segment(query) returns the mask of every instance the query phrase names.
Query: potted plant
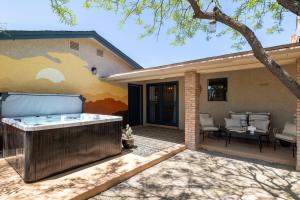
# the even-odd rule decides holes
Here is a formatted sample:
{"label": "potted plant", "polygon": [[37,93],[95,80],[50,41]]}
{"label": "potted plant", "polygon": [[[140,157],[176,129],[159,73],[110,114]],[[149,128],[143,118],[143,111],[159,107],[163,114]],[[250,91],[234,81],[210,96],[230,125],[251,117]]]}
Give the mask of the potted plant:
{"label": "potted plant", "polygon": [[129,149],[127,148],[132,148],[134,145],[134,139],[132,135],[132,131],[133,132],[130,126],[128,125],[130,124],[127,124],[125,129],[122,130],[122,141],[123,147]]}

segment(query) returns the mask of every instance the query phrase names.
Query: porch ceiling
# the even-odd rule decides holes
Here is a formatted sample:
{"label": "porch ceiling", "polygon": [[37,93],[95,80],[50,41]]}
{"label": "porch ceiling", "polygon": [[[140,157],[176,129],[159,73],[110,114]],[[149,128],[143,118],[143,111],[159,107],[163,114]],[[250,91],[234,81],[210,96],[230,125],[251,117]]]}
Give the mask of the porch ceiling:
{"label": "porch ceiling", "polygon": [[[223,56],[212,57],[179,63],[156,67],[139,70],[135,70],[130,72],[117,74],[112,75],[106,78],[108,80],[122,82],[126,82],[141,81],[167,78],[178,77],[183,76],[186,71],[196,71],[199,73],[211,73],[229,71],[248,69],[260,68],[264,67],[253,55],[252,51],[247,51],[238,53],[222,55]],[[289,45],[284,45],[268,48],[266,50],[279,64],[284,65],[296,63],[296,59],[300,57],[300,44],[287,44]]]}

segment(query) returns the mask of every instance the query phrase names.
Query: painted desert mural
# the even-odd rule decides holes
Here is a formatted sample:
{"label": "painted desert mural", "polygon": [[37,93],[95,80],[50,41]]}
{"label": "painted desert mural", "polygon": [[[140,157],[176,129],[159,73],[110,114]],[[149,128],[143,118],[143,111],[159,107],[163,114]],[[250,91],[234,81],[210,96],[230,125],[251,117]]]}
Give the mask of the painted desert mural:
{"label": "painted desert mural", "polygon": [[97,76],[93,75],[88,68],[88,64],[79,57],[71,53],[65,52],[48,52],[47,55],[25,57],[21,58],[14,58],[0,53],[0,91],[17,92],[42,93],[80,94],[86,97],[85,112],[103,114],[122,115],[127,122],[127,89],[117,85],[100,80]]}

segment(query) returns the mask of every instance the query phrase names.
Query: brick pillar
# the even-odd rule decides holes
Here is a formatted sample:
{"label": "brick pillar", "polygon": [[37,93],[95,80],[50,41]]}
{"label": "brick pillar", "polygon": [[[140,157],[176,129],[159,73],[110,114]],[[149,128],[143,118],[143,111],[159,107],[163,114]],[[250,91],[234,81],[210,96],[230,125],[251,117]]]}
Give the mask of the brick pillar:
{"label": "brick pillar", "polygon": [[200,135],[199,134],[199,120],[200,88],[200,75],[194,71],[190,71],[185,73],[185,127],[185,143],[188,149],[194,150],[198,149],[200,140],[199,139]]}
{"label": "brick pillar", "polygon": [[[297,128],[297,145],[296,162],[296,170],[299,171],[300,171],[300,101],[298,98],[297,100],[296,116],[297,120],[296,118]],[[300,82],[300,59],[297,59],[297,64],[296,62],[297,68],[297,72],[296,77],[299,84]]]}

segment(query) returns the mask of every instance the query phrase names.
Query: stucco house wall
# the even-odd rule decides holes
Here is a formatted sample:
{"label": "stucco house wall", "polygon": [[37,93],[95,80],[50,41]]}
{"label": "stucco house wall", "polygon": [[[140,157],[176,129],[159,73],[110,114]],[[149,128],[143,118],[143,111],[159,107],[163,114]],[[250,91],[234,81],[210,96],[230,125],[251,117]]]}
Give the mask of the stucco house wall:
{"label": "stucco house wall", "polygon": [[[105,81],[101,78],[112,74],[130,71],[134,69],[124,60],[93,39],[85,38],[78,39],[42,39],[10,40],[0,40],[0,92],[8,91],[13,92],[50,93],[57,93],[80,94],[86,97],[86,111],[89,112],[107,114],[119,114],[124,115],[127,111],[127,84],[118,84]],[[79,42],[79,51],[70,49],[70,41]],[[96,66],[98,74],[94,76],[89,69]],[[103,57],[97,55],[97,49],[103,50]]]}
{"label": "stucco house wall", "polygon": [[[296,98],[281,84],[279,80],[275,77],[265,68],[260,68],[258,69],[240,70],[236,71],[207,74],[201,74],[200,80],[201,84],[200,107],[200,112],[205,112],[212,113],[217,123],[224,124],[224,117],[228,117],[228,113],[231,111],[238,112],[243,112],[247,111],[252,112],[270,112],[272,117],[272,126],[282,128],[287,121],[293,122],[296,109]],[[212,101],[208,101],[207,89],[208,79],[212,79],[215,78],[228,78],[228,86],[227,101],[223,102]],[[284,66],[287,71],[294,76],[296,75],[296,64],[292,65]]]}
{"label": "stucco house wall", "polygon": [[[68,47],[69,41],[74,41],[79,43],[81,48],[79,50],[79,56],[81,57],[89,63],[89,67],[90,67],[94,66],[98,68],[98,76],[101,77],[105,77],[113,74],[132,71],[133,68],[127,63],[119,57],[108,50],[93,39],[69,39],[64,42],[68,42],[64,46],[64,47]],[[103,57],[97,56],[96,54],[96,50],[100,48],[103,52]]]}
{"label": "stucco house wall", "polygon": [[[296,98],[281,84],[279,80],[272,75],[266,68],[259,68],[255,69],[240,70],[218,73],[200,74],[201,93],[200,94],[200,112],[210,113],[214,116],[216,123],[224,125],[224,118],[229,116],[229,111],[240,112],[270,112],[272,117],[272,126],[282,128],[287,121],[292,122],[294,121],[294,116],[296,108]],[[143,114],[144,124],[147,124],[146,119],[147,114],[146,89],[146,84],[151,83],[179,81],[179,129],[184,129],[184,118],[185,120],[184,111],[184,77],[180,77],[176,78],[172,78],[149,81],[135,82],[137,84],[142,84],[144,93],[143,100]],[[228,86],[227,101],[222,102],[218,101],[208,101],[207,86],[208,88],[208,79],[213,79],[215,78],[227,78],[228,82]],[[296,64],[284,66],[284,67],[291,75],[295,76],[296,72]]]}

